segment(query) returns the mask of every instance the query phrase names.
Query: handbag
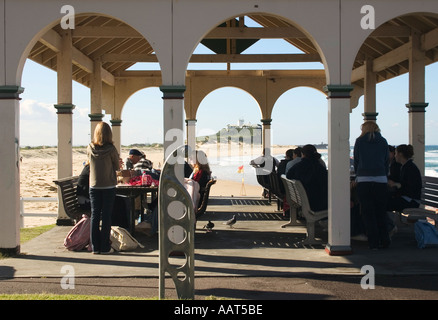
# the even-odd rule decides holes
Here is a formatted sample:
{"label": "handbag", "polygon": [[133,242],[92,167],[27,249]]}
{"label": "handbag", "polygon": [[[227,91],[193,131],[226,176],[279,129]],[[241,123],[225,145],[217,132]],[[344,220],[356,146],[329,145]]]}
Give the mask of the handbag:
{"label": "handbag", "polygon": [[111,245],[112,248],[117,251],[131,251],[136,249],[139,247],[144,248],[144,246],[137,241],[127,230],[121,227],[117,226],[112,226],[110,235]]}

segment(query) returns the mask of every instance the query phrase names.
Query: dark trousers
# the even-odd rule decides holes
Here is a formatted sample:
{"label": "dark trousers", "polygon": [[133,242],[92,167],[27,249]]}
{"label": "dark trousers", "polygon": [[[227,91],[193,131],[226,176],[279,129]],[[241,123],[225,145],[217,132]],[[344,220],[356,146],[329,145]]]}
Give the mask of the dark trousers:
{"label": "dark trousers", "polygon": [[[90,188],[91,217],[91,243],[93,252],[108,252],[111,248],[110,241],[111,221],[111,217],[113,212],[115,197],[115,188],[105,189],[98,189]],[[100,225],[100,221],[102,221],[101,227]]]}
{"label": "dark trousers", "polygon": [[390,244],[390,240],[388,231],[386,215],[387,199],[387,183],[363,182],[357,183],[357,193],[360,205],[362,217],[363,217],[365,226],[367,231],[368,241],[370,248],[386,247]]}

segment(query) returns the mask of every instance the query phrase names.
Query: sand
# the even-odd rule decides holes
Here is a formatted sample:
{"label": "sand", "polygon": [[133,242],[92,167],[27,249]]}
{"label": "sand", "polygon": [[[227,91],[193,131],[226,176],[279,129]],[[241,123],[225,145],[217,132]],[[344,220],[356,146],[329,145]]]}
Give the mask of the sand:
{"label": "sand", "polygon": [[[51,148],[31,149],[21,149],[21,155],[20,178],[20,196],[24,198],[44,197],[45,198],[57,198],[57,188],[53,181],[57,178],[57,148]],[[53,215],[52,217],[23,217],[23,227],[30,227],[55,223],[58,205],[56,200],[52,202],[24,202],[23,207],[25,213],[49,213]],[[242,183],[224,180],[219,180],[211,189],[211,196],[232,196],[237,197],[242,196]],[[73,148],[73,175],[79,175],[87,159],[86,148]],[[146,153],[146,157],[153,162],[155,168],[162,167],[163,163],[163,148],[145,148],[140,150]],[[249,185],[245,184],[244,193],[247,197],[260,197],[263,189],[259,186]],[[275,146],[275,154],[283,154],[290,147],[286,146]],[[129,149],[123,148],[121,153],[122,159],[126,159]]]}

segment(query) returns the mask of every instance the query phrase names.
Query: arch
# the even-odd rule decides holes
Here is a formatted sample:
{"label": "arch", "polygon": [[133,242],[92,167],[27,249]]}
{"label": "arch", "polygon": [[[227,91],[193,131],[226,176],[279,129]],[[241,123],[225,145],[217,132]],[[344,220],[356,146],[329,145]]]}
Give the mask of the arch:
{"label": "arch", "polygon": [[113,119],[122,119],[123,108],[128,100],[136,93],[145,89],[157,87],[161,86],[162,80],[160,75],[159,77],[159,72],[154,72],[155,76],[149,77],[116,77],[115,81],[114,98],[114,114]]}
{"label": "arch", "polygon": [[[122,109],[123,121],[121,128],[122,141],[124,145],[129,145],[135,143],[142,143],[146,144],[155,143],[162,143],[163,131],[163,127],[162,94],[158,87],[152,86],[138,90],[127,99]],[[135,134],[138,137],[136,142],[127,137]],[[158,110],[154,110],[157,103],[159,106]],[[130,113],[131,117],[126,116],[126,112]],[[127,131],[134,132],[130,134],[126,134]],[[154,138],[156,134],[159,138]],[[153,133],[152,139],[150,133]]]}
{"label": "arch", "polygon": [[[343,41],[349,45],[344,45],[342,54],[345,59],[345,65],[351,67],[342,71],[344,75],[353,82],[357,76],[353,71],[358,65],[357,59],[364,59],[360,56],[362,47],[366,41],[374,37],[384,34],[388,37],[393,31],[394,37],[401,39],[409,36],[409,30],[404,26],[393,22],[397,19],[417,15],[438,17],[438,4],[431,4],[430,9],[434,8],[436,11],[426,11],[426,5],[423,5],[425,10],[419,13],[417,7],[414,8],[415,3],[405,4],[402,6],[391,6],[387,3],[383,2],[379,2],[374,5],[376,13],[378,9],[379,14],[376,18],[376,22],[375,29],[369,29],[365,30],[361,29],[359,23],[355,22],[343,16],[343,24],[349,26],[345,28],[350,31],[344,34]],[[359,4],[348,3],[349,12],[360,12]],[[389,5],[391,9],[387,9]],[[399,42],[401,46],[403,44]]]}
{"label": "arch", "polygon": [[[221,99],[228,99],[229,105],[233,105],[236,111],[236,115],[240,111],[238,107],[235,106],[235,104],[244,103],[247,109],[252,100],[259,108],[260,115],[258,116],[262,116],[262,111],[259,103],[255,97],[248,91],[243,89],[236,86],[221,86],[209,92],[203,99],[198,107],[196,116],[198,120],[199,113],[198,112],[203,103],[209,103],[206,101],[212,97],[215,99],[216,103],[215,107],[219,107],[223,105]],[[239,92],[238,96],[229,94],[218,97],[215,97],[215,95],[220,95],[223,90]],[[236,123],[241,118],[245,116],[245,112],[241,112],[236,119],[230,119],[235,122],[230,121],[230,123]],[[223,114],[222,110],[217,110],[218,114]],[[253,119],[259,123],[260,119]],[[224,126],[228,124],[225,122]],[[227,109],[226,107],[223,108]]]}
{"label": "arch", "polygon": [[273,143],[279,145],[298,145],[327,143],[327,134],[328,130],[326,94],[318,88],[302,85],[304,86],[295,86],[285,91],[275,102],[272,112],[272,123],[271,123],[273,139]]}
{"label": "arch", "polygon": [[[239,78],[232,78],[231,81],[228,77],[220,80],[216,79],[211,79],[211,81],[201,78],[195,78],[190,80],[190,86],[187,91],[185,107],[186,115],[187,119],[196,119],[199,107],[208,95],[223,88],[236,88],[245,92],[251,96],[256,102],[260,109],[262,118],[264,117],[263,110],[263,101],[264,101],[262,92],[257,90],[264,86],[262,81],[260,85],[255,85],[249,81],[245,81],[245,79]],[[191,90],[193,88],[196,90]]]}
{"label": "arch", "polygon": [[[296,10],[296,7],[289,3],[283,3],[271,11],[266,11],[260,12],[252,10],[248,10],[247,5],[238,4],[231,6],[218,6],[216,11],[216,5],[209,3],[209,11],[208,20],[204,17],[195,16],[192,20],[190,12],[184,11],[184,21],[181,20],[182,16],[176,17],[175,22],[176,27],[175,38],[183,37],[179,30],[184,28],[184,43],[178,42],[176,49],[180,54],[174,61],[174,65],[176,81],[183,81],[188,64],[195,49],[200,42],[219,25],[235,17],[267,15],[276,19],[280,20],[288,26],[296,29],[296,32],[307,37],[306,40],[320,57],[325,69],[326,83],[330,83],[330,75],[328,58],[322,48],[327,47],[327,50],[333,50],[331,43],[336,39],[327,39],[329,34],[329,30],[332,30],[334,35],[337,31],[337,21],[332,18],[337,16],[337,11],[333,6],[322,4],[320,9],[324,9],[324,19],[327,23],[326,28],[316,28],[309,22],[314,21],[316,13],[314,8],[307,3],[300,5],[300,10]],[[330,60],[339,60],[334,56],[337,54],[336,49],[330,53]],[[196,21],[196,25],[187,24],[187,21]],[[316,37],[311,35],[316,33]],[[198,7],[197,10],[203,10]],[[179,8],[177,4],[175,8]],[[181,28],[177,27],[181,24]]]}
{"label": "arch", "polygon": [[[45,2],[41,2],[29,4],[25,11],[12,4],[8,11],[13,15],[20,16],[24,19],[16,19],[17,21],[10,19],[7,22],[8,29],[16,30],[20,30],[20,37],[13,37],[9,40],[11,45],[6,48],[6,63],[8,67],[6,71],[7,77],[6,82],[20,84],[23,67],[25,62],[35,45],[39,40],[43,40],[48,47],[52,49],[59,41],[57,35],[50,31],[54,29],[63,30],[59,26],[62,16],[59,10],[63,5],[55,6]],[[81,27],[77,21],[85,17],[99,17],[111,19],[120,23],[125,27],[129,34],[137,33],[146,40],[156,54],[159,64],[167,70],[165,73],[167,79],[172,71],[168,70],[169,66],[164,61],[169,59],[168,47],[167,41],[163,39],[168,31],[165,27],[162,34],[155,32],[153,27],[153,23],[158,23],[159,19],[152,12],[155,4],[142,5],[144,8],[143,15],[134,15],[119,11],[116,6],[111,5],[100,7],[90,2],[88,3],[72,1],[70,4],[75,7],[75,18],[77,27]],[[77,52],[80,56],[80,62],[86,62],[86,67],[90,67],[90,61],[87,61],[88,55]],[[33,10],[31,6],[38,6],[38,9]],[[36,10],[41,14],[35,15],[33,14]],[[26,21],[26,25],[23,29],[23,21]],[[103,38],[109,38],[106,34]],[[78,32],[76,27],[74,32]],[[92,24],[89,26],[97,26]]]}

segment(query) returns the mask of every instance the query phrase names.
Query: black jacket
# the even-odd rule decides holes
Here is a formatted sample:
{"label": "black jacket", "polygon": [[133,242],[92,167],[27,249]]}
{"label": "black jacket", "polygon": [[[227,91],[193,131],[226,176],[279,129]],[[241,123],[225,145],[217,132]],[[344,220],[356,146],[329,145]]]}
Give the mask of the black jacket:
{"label": "black jacket", "polygon": [[401,168],[400,175],[400,179],[401,187],[399,191],[401,196],[407,196],[413,199],[420,200],[421,196],[422,182],[421,174],[417,166],[413,162],[410,158]]}
{"label": "black jacket", "polygon": [[323,167],[318,159],[311,159],[303,157],[300,162],[294,165],[288,172],[286,178],[298,180],[303,184],[303,186],[306,191],[310,206],[313,211],[327,210],[328,206],[328,176],[326,168]]}

